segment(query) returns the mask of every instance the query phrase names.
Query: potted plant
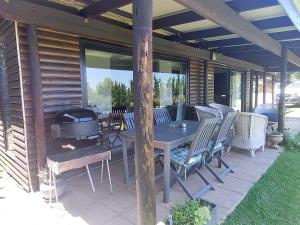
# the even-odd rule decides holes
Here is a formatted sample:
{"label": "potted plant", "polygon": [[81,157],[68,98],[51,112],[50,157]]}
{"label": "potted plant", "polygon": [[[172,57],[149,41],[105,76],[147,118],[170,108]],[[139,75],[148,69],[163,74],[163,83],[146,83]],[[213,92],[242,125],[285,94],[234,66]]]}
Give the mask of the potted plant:
{"label": "potted plant", "polygon": [[216,224],[216,207],[214,204],[201,200],[189,200],[185,202],[175,205],[171,210],[168,222],[169,225],[182,225],[180,224],[189,225],[212,225]]}
{"label": "potted plant", "polygon": [[277,131],[273,131],[273,132],[267,134],[268,146],[269,147],[277,149],[279,149],[279,145],[277,144],[280,144],[283,140],[283,135],[282,133]]}
{"label": "potted plant", "polygon": [[[53,179],[51,181],[51,185],[49,182],[49,178],[50,174],[49,173],[49,169],[46,167],[45,167],[38,173],[38,177],[40,178],[40,192],[43,198],[47,200],[49,200],[50,193],[49,193],[51,190],[51,198],[54,199],[55,199],[55,191]],[[58,198],[64,194],[65,190],[65,185],[61,176],[56,176],[56,186]]]}

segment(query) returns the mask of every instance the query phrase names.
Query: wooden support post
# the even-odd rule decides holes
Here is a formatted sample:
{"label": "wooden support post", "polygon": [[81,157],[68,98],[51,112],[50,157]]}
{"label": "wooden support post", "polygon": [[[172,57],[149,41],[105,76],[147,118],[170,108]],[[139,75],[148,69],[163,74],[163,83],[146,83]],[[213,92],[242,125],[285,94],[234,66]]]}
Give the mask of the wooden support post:
{"label": "wooden support post", "polygon": [[276,76],[272,75],[272,104],[276,103],[275,102],[275,77]]}
{"label": "wooden support post", "polygon": [[259,88],[258,90],[259,80],[259,75],[260,74],[256,73],[255,82],[256,83],[255,86],[255,107],[257,107],[258,103],[258,96]]}
{"label": "wooden support post", "polygon": [[153,5],[152,0],[133,0],[133,72],[134,94],[134,109],[136,136],[135,149],[135,164],[136,178],[137,200],[138,222],[139,225],[151,225],[156,224],[156,203],[155,192],[154,169],[153,125],[153,100],[152,77],[152,11]]}
{"label": "wooden support post", "polygon": [[249,106],[249,111],[252,112],[253,112],[253,81],[254,83],[253,75],[253,71],[250,71],[250,91]]}
{"label": "wooden support post", "polygon": [[263,73],[263,104],[267,103],[266,102],[266,73]]}
{"label": "wooden support post", "polygon": [[287,79],[287,55],[288,49],[286,45],[284,43],[282,46],[281,71],[280,76],[280,94],[278,108],[278,130],[279,132],[283,132],[285,125],[284,120],[285,114],[284,116],[285,108],[285,90]]}
{"label": "wooden support post", "polygon": [[204,81],[203,86],[204,84],[203,93],[203,105],[206,106],[208,105],[208,60],[204,60]]}
{"label": "wooden support post", "polygon": [[36,26],[34,25],[27,25],[27,37],[29,49],[30,64],[30,68],[32,83],[32,90],[34,114],[35,137],[36,143],[37,154],[38,170],[45,166],[46,162],[46,150],[45,129],[44,112],[43,108],[42,89],[41,79],[40,62],[38,48],[38,44]]}

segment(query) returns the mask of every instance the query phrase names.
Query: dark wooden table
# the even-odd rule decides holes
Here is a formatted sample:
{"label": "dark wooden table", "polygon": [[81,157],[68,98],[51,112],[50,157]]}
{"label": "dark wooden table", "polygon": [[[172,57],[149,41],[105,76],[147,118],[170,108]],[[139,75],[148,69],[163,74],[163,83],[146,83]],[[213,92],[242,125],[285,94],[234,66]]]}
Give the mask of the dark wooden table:
{"label": "dark wooden table", "polygon": [[[162,124],[154,126],[154,148],[160,149],[164,151],[164,189],[163,200],[166,204],[169,202],[170,188],[170,154],[171,150],[176,148],[181,145],[188,142],[192,141],[195,134],[201,122],[195,121],[183,121],[187,124],[186,128],[172,127],[169,125],[173,122],[166,124]],[[135,130],[130,131],[125,131],[121,133],[122,147],[123,151],[124,165],[124,173],[125,183],[128,184],[129,182],[129,173],[127,151],[127,143],[135,143]]]}

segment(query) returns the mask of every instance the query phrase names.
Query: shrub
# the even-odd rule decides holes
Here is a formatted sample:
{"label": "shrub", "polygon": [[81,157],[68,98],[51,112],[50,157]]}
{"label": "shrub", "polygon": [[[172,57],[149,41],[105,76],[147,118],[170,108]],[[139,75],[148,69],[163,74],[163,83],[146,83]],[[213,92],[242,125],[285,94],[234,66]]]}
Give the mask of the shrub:
{"label": "shrub", "polygon": [[285,150],[292,151],[300,151],[300,143],[299,138],[300,140],[300,134],[299,134],[296,136],[295,136],[288,132],[284,132],[284,140]]}
{"label": "shrub", "polygon": [[178,204],[174,207],[171,210],[172,225],[203,225],[207,223],[211,218],[209,209],[208,207],[203,205],[198,201],[193,200],[189,200],[184,203]]}

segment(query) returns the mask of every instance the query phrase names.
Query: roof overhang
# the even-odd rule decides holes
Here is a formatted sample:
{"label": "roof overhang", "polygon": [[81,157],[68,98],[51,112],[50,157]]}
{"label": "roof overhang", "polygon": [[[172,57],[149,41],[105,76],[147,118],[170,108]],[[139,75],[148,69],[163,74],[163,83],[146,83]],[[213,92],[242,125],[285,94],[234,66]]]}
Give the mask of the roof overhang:
{"label": "roof overhang", "polygon": [[[76,15],[56,9],[21,0],[8,1],[4,0],[0,0],[0,16],[6,19],[22,22],[28,24],[32,24],[57,29],[61,31],[68,32],[82,36],[100,39],[100,40],[132,46],[132,33],[130,30],[111,24],[91,18],[87,18]],[[160,51],[169,54],[191,58],[211,60],[211,51],[203,49],[192,47],[179,43],[173,42],[157,37],[153,37],[153,49],[156,51]],[[227,65],[237,67],[259,71],[265,71],[264,67],[256,64],[240,60],[219,54],[216,54],[215,62],[220,63],[226,62]]]}

